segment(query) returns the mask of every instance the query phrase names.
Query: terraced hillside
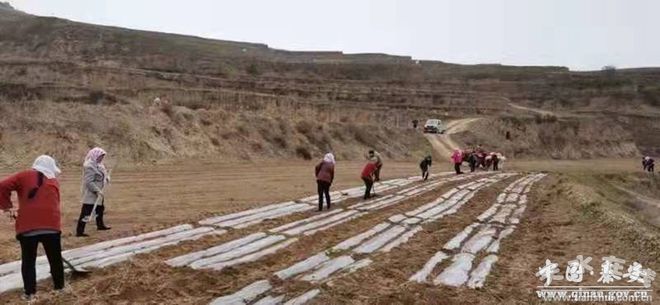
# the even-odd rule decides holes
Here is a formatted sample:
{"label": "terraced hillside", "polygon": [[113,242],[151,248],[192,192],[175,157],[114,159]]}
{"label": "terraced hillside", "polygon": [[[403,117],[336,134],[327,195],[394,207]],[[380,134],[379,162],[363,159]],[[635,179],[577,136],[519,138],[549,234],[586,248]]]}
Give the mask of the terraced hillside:
{"label": "terraced hillside", "polygon": [[[487,118],[487,129],[476,128],[458,139],[458,145],[490,144],[508,155],[519,157],[565,158],[627,156],[658,152],[660,145],[652,133],[658,131],[658,71],[653,69],[608,72],[576,73],[561,67],[515,67],[495,65],[459,65],[378,54],[344,54],[340,52],[290,52],[272,49],[262,44],[222,41],[85,24],[54,18],[39,17],[4,8],[0,13],[0,111],[4,118],[0,125],[0,163],[17,164],[33,158],[28,152],[48,150],[64,161],[73,161],[91,145],[103,145],[122,155],[122,159],[141,162],[215,156],[227,159],[306,158],[330,150],[347,159],[360,158],[365,148],[374,147],[393,158],[416,158],[432,150],[421,135],[410,128],[412,119],[424,120],[430,117],[449,119],[472,117]],[[512,105],[545,110],[557,115],[544,115]],[[512,141],[503,141],[507,131],[516,135]],[[156,96],[170,103],[153,105]]]}

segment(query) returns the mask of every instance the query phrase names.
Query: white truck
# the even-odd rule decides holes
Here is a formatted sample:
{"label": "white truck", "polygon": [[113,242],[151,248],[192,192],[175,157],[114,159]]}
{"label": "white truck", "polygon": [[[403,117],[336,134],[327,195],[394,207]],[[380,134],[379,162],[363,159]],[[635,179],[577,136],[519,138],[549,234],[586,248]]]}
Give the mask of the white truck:
{"label": "white truck", "polygon": [[446,127],[440,119],[428,119],[425,124],[424,127],[423,132],[426,133],[433,133],[442,134],[446,131]]}

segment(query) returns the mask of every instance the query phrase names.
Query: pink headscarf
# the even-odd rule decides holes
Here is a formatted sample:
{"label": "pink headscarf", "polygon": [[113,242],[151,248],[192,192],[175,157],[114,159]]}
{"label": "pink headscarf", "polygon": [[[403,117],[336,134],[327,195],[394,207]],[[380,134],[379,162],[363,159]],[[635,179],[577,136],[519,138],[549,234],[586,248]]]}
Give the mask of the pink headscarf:
{"label": "pink headscarf", "polygon": [[106,151],[101,148],[97,147],[96,147],[92,149],[87,153],[87,154],[84,161],[83,166],[92,166],[97,168],[101,170],[107,178],[107,171],[105,166],[102,161],[98,162],[99,157],[107,154]]}

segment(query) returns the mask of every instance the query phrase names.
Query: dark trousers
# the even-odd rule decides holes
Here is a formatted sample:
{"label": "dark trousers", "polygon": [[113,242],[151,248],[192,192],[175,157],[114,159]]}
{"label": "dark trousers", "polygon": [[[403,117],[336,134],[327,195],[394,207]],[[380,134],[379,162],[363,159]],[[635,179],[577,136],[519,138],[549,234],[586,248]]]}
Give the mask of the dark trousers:
{"label": "dark trousers", "polygon": [[[85,230],[85,226],[86,224],[83,220],[84,217],[90,216],[93,209],[93,205],[83,204],[81,210],[77,225],[76,232],[78,234],[83,234]],[[104,212],[104,205],[97,205],[95,213],[96,213],[96,222],[97,228],[104,228],[105,226],[103,218]]]}
{"label": "dark trousers", "polygon": [[483,157],[479,158],[478,157],[477,167],[481,168],[485,168],[486,166],[485,158]]}
{"label": "dark trousers", "polygon": [[469,162],[470,172],[474,172],[476,168],[476,161],[471,161]]}
{"label": "dark trousers", "polygon": [[326,205],[327,203],[327,208],[330,209],[331,205],[331,200],[329,191],[330,189],[331,183],[325,181],[317,180],[317,186],[319,199],[318,202],[319,211],[321,211],[323,207],[323,198],[325,195]]}
{"label": "dark trousers", "polygon": [[373,185],[374,181],[370,178],[366,178],[364,177],[362,178],[365,184],[365,190],[364,199],[367,199],[371,197],[371,192]]}
{"label": "dark trousers", "polygon": [[421,168],[422,172],[422,177],[425,182],[427,180],[429,176],[429,172],[428,168]]}
{"label": "dark trousers", "polygon": [[497,160],[493,160],[493,171],[497,171],[499,170],[498,163],[499,165],[499,161]]}
{"label": "dark trousers", "polygon": [[454,166],[454,168],[456,172],[456,174],[460,174],[462,173],[461,171],[461,167],[460,169],[461,164],[459,163],[455,163]]}
{"label": "dark trousers", "polygon": [[650,172],[654,172],[654,164],[651,164],[647,166],[647,171]]}
{"label": "dark trousers", "polygon": [[382,168],[383,164],[377,164],[376,167],[374,174],[375,179],[373,180],[376,181],[380,181],[380,172]]}
{"label": "dark trousers", "polygon": [[59,290],[64,288],[64,271],[61,253],[61,237],[60,233],[47,234],[32,236],[18,236],[21,247],[21,252],[22,266],[21,268],[25,294],[31,295],[36,293],[36,262],[38,243],[42,244],[49,262],[50,268],[55,290]]}

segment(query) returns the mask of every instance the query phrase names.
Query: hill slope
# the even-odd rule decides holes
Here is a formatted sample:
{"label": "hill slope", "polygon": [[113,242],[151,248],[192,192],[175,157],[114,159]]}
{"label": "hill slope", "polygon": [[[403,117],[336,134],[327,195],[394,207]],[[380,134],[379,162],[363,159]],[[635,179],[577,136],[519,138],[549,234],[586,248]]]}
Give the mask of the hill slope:
{"label": "hill slope", "polygon": [[[432,150],[421,135],[409,127],[412,119],[485,117],[488,125],[474,128],[454,136],[461,145],[484,143],[518,157],[539,157],[568,158],[633,155],[660,152],[660,138],[651,136],[659,131],[660,72],[654,69],[625,70],[603,73],[575,73],[561,67],[516,67],[496,65],[460,65],[429,61],[415,61],[408,57],[379,54],[344,54],[340,52],[291,52],[272,49],[262,44],[215,40],[86,24],[50,17],[38,17],[6,8],[0,11],[0,125],[0,162],[13,163],[28,160],[36,153],[50,152],[65,160],[77,161],[81,153],[91,145],[102,145],[129,159],[140,161],[187,157],[258,158],[313,157],[331,149],[345,159],[361,158],[363,151],[371,147],[384,151],[391,158],[418,157]],[[517,140],[508,142],[500,140],[506,131],[514,132]],[[524,106],[557,114],[546,116],[526,111]],[[152,105],[157,95],[170,104]]]}

